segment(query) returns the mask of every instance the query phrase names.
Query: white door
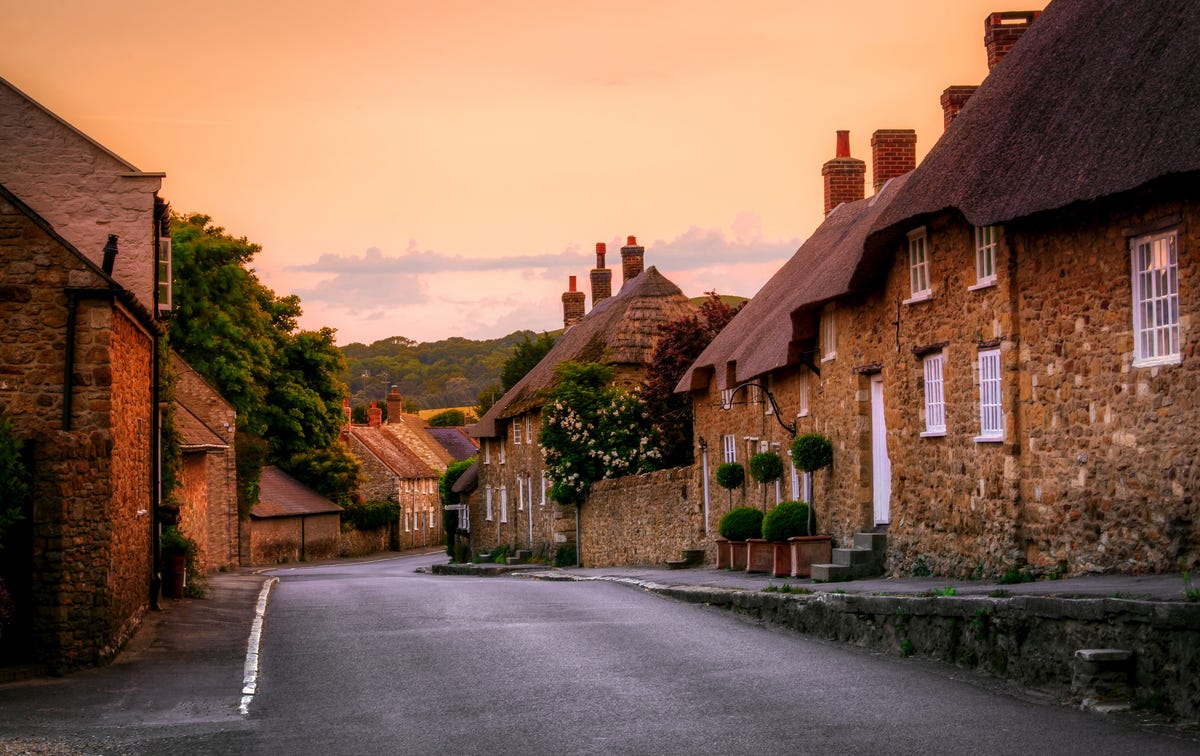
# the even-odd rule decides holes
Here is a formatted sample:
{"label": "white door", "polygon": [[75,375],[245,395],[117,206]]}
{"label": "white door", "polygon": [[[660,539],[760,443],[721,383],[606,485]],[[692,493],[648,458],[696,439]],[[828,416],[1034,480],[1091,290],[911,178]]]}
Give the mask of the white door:
{"label": "white door", "polygon": [[874,521],[876,525],[890,522],[891,466],[887,450],[887,438],[883,396],[883,384],[881,375],[874,375],[871,380],[871,434],[873,469],[873,479]]}

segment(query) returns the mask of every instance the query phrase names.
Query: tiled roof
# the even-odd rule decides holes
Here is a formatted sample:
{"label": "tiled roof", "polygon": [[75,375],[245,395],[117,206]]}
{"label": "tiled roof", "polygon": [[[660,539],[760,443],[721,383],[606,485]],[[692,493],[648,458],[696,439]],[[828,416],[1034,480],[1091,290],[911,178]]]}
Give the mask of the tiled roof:
{"label": "tiled roof", "polygon": [[348,429],[353,438],[358,441],[375,457],[396,476],[406,479],[441,477],[440,474],[424,461],[388,426],[351,425]]}
{"label": "tiled roof", "polygon": [[477,454],[478,450],[477,443],[467,436],[465,430],[460,427],[431,427],[426,430],[456,461],[461,461]]}
{"label": "tiled roof", "polygon": [[259,502],[252,508],[251,516],[259,518],[285,517],[318,514],[339,513],[343,510],[333,502],[304,485],[276,467],[267,465],[262,471]]}
{"label": "tiled roof", "polygon": [[404,413],[396,417],[389,417],[388,422],[382,426],[386,432],[394,434],[413,452],[440,475],[451,462],[455,461],[454,457],[436,440],[429,433],[430,428],[427,422],[415,414]]}
{"label": "tiled roof", "polygon": [[198,451],[223,450],[228,448],[228,444],[184,405],[177,401],[174,404],[174,420],[181,437],[181,446],[184,451]]}

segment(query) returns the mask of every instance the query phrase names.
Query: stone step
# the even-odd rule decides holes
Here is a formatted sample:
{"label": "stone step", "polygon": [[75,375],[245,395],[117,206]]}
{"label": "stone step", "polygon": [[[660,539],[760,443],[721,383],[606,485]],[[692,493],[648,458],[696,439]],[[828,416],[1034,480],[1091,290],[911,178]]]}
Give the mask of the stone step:
{"label": "stone step", "polygon": [[876,561],[876,556],[874,551],[870,549],[852,548],[833,548],[832,553],[833,563],[850,567],[874,564]]}
{"label": "stone step", "polygon": [[817,564],[815,563],[811,565],[810,576],[812,580],[820,582],[834,582],[843,581],[851,579],[851,571],[849,566],[837,564]]}
{"label": "stone step", "polygon": [[682,551],[682,558],[690,565],[699,566],[704,564],[705,556],[705,549],[686,549]]}
{"label": "stone step", "polygon": [[694,566],[685,559],[679,559],[677,560],[668,560],[666,563],[669,569],[675,570],[676,569],[685,569]]}
{"label": "stone step", "polygon": [[887,545],[887,533],[860,532],[855,534],[853,538],[853,544],[855,548],[869,549],[877,554],[882,561],[886,553]]}

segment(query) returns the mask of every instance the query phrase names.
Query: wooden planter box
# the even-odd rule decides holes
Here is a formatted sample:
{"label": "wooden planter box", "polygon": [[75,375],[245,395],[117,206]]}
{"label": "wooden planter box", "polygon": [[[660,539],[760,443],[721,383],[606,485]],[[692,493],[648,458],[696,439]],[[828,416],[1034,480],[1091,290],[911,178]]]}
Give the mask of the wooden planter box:
{"label": "wooden planter box", "polygon": [[732,563],[731,544],[727,539],[721,538],[717,538],[715,541],[717,549],[717,569],[728,569]]}
{"label": "wooden planter box", "polygon": [[748,548],[746,572],[771,572],[773,568],[774,556],[773,544],[763,539],[748,539],[746,543]]}
{"label": "wooden planter box", "polygon": [[831,536],[803,536],[790,538],[788,542],[791,547],[791,577],[811,577],[811,564],[826,564],[831,562]]}
{"label": "wooden planter box", "polygon": [[747,565],[747,543],[740,541],[730,541],[730,561],[729,568],[733,570],[745,570]]}

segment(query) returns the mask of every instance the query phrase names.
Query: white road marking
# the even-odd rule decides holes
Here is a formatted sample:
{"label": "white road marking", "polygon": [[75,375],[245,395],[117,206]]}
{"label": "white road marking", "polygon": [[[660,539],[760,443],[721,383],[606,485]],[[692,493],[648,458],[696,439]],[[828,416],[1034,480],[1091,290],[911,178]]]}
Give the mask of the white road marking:
{"label": "white road marking", "polygon": [[278,582],[278,578],[272,577],[264,582],[257,601],[255,617],[252,624],[247,646],[247,652],[244,667],[244,677],[241,702],[239,708],[240,714],[244,717],[249,717],[249,707],[256,692],[262,629],[267,605],[270,593],[274,585]]}

